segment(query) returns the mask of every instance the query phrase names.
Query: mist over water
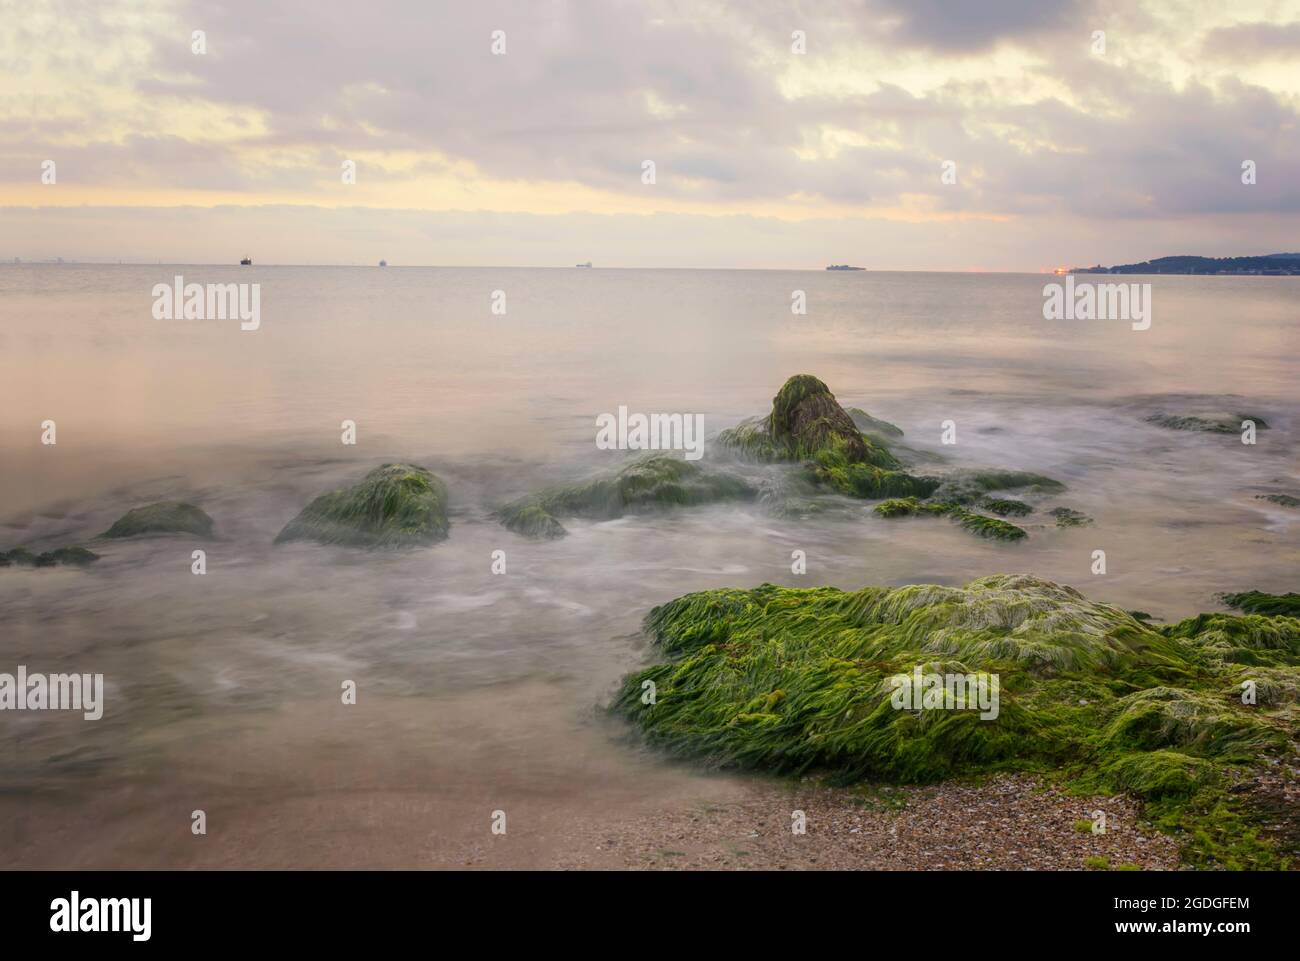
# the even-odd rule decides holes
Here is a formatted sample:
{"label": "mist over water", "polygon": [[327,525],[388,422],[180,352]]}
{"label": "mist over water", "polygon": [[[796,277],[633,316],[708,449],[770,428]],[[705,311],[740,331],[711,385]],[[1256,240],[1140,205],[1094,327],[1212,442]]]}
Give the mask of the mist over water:
{"label": "mist over water", "polygon": [[[5,266],[0,274],[0,550],[84,544],[103,557],[87,570],[0,568],[0,670],[104,672],[106,716],[96,723],[50,712],[0,715],[0,840],[15,866],[153,866],[209,863],[187,843],[190,809],[218,810],[248,843],[224,851],[222,864],[437,863],[461,853],[460,813],[513,804],[546,820],[577,807],[666,803],[686,790],[726,790],[636,749],[600,711],[618,679],[646,657],[638,625],[649,608],[686,592],[720,586],[960,583],[994,572],[1030,572],[1075,586],[1091,597],[1169,620],[1216,608],[1219,590],[1292,591],[1300,553],[1300,514],[1255,498],[1266,490],[1300,494],[1295,433],[1300,401],[1296,364],[1300,285],[1291,278],[1147,276],[1154,302],[1151,330],[1135,333],[1125,321],[1044,321],[1041,275],[515,269]],[[1023,519],[1031,537],[1015,545],[984,541],[939,518],[882,520],[869,503],[835,498],[835,509],[811,518],[778,518],[755,504],[714,506],[600,522],[566,519],[568,538],[536,543],[500,528],[490,512],[527,491],[618,467],[629,455],[595,448],[595,415],[618,410],[703,413],[708,435],[768,409],[779,386],[793,373],[817,374],[840,399],[904,429],[903,444],[957,466],[1032,469],[1069,486],[1051,502],[1095,517],[1093,526],[1059,531],[1042,510]],[[399,459],[431,468],[451,489],[451,538],[431,548],[382,554],[304,543],[272,547],[274,535],[313,497]],[[188,283],[261,283],[261,330],[241,332],[238,320],[154,320],[151,289],[180,273]],[[413,825],[385,806],[363,858],[354,839],[326,852],[300,825],[330,821],[314,798],[434,797],[417,816],[426,848],[401,846]],[[217,539],[92,540],[129,508],[163,498],[194,502],[215,519]],[[1249,411],[1268,421],[1255,447],[1229,435],[1166,430],[1143,420],[1153,411]],[[356,709],[338,705],[342,679],[358,682]],[[58,446],[40,446],[40,423],[57,421]],[[190,574],[190,551],[207,550],[208,574]],[[357,446],[339,443],[342,420],[357,422]],[[807,291],[808,315],[791,315],[793,290]],[[790,573],[792,550],[807,552],[807,576]],[[956,421],[958,444],[940,445],[942,421]],[[1091,552],[1106,550],[1108,574],[1091,574]],[[506,291],[507,314],[490,312],[492,290]],[[506,551],[507,574],[491,574],[491,552]]]}

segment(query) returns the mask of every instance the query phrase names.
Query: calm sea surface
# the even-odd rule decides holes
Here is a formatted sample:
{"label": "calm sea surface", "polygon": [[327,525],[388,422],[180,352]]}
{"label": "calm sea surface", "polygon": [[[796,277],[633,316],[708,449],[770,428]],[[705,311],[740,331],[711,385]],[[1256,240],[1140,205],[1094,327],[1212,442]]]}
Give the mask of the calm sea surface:
{"label": "calm sea surface", "polygon": [[[1124,321],[1044,321],[1041,275],[741,271],[73,266],[0,266],[0,549],[87,544],[103,558],[89,570],[0,568],[0,670],[104,672],[108,705],[100,722],[42,712],[0,714],[0,865],[59,867],[444,865],[475,857],[490,810],[519,811],[512,833],[623,808],[646,809],[721,783],[641,751],[601,711],[619,677],[649,656],[637,628],[649,607],[689,591],[719,586],[961,583],[986,573],[1027,571],[1070,584],[1095,598],[1171,620],[1216,607],[1218,590],[1293,590],[1300,556],[1300,514],[1255,498],[1264,491],[1300,492],[1295,431],[1299,416],[1300,281],[1289,278],[1106,277],[1153,284],[1153,326],[1137,333]],[[771,517],[756,505],[721,506],[600,522],[566,521],[567,539],[537,544],[500,529],[489,512],[522,492],[619,466],[627,455],[595,449],[595,415],[618,410],[703,413],[708,435],[767,409],[784,379],[799,372],[819,375],[841,400],[903,427],[906,444],[955,466],[1028,468],[1061,479],[1070,490],[1052,502],[1094,516],[1094,526],[1061,531],[1031,515],[1028,540],[1011,546],[982,541],[941,520],[883,521],[860,502],[812,519]],[[384,555],[306,544],[272,548],[274,534],[313,497],[394,459],[423,464],[451,488],[451,538],[429,549]],[[237,320],[154,320],[152,287],[180,275],[188,282],[261,284],[261,329],[245,333]],[[215,518],[218,539],[203,545],[178,536],[119,543],[91,541],[128,508],[162,498],[193,501]],[[1143,420],[1154,411],[1249,411],[1268,422],[1253,447],[1234,436],[1164,430]],[[193,809],[208,812],[210,836],[197,841],[188,830]],[[207,549],[208,574],[192,576],[190,551]],[[357,706],[339,704],[342,680],[357,681]],[[57,446],[40,445],[42,421],[57,422]],[[807,552],[808,575],[790,573],[792,550]],[[358,444],[340,444],[341,421],[356,421]],[[1090,573],[1094,549],[1107,551],[1107,575]],[[956,422],[957,445],[940,445],[943,421]],[[492,551],[506,550],[507,574],[491,573]],[[807,315],[791,314],[794,290],[806,291]],[[506,314],[490,310],[496,290],[505,292]]]}

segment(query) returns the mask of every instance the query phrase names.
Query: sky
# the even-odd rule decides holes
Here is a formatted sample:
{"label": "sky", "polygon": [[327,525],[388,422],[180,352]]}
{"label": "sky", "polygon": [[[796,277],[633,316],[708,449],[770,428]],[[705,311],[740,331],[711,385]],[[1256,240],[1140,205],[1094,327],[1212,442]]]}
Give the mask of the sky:
{"label": "sky", "polygon": [[[262,263],[572,266],[794,268],[849,262],[875,269],[1029,271],[1184,254],[1223,256],[1300,250],[1300,0],[1001,0],[748,0],[734,3],[664,0],[394,0],[224,3],[0,0],[0,259],[228,263],[247,255]],[[1254,162],[1255,183],[1242,183],[1244,161]]]}

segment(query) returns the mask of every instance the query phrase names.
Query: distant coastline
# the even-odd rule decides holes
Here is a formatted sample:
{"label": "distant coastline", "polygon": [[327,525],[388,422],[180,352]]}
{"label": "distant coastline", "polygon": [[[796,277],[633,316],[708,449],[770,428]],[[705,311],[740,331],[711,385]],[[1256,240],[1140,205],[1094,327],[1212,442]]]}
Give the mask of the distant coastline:
{"label": "distant coastline", "polygon": [[1139,263],[1104,267],[1099,264],[1092,267],[1071,268],[1069,273],[1146,274],[1225,275],[1300,276],[1300,253],[1278,253],[1267,255],[1218,258],[1187,255],[1169,256]]}

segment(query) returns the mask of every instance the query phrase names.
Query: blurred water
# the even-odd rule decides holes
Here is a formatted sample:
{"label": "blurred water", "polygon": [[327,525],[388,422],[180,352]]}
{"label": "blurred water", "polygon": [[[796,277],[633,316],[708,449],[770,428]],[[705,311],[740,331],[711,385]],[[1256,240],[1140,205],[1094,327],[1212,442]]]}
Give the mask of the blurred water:
{"label": "blurred water", "polygon": [[[1300,494],[1294,433],[1300,406],[1295,365],[1300,288],[1293,279],[1154,277],[1153,328],[1134,333],[1124,321],[1043,321],[1042,276],[718,271],[8,266],[0,271],[0,549],[86,544],[104,557],[88,571],[0,568],[0,669],[103,671],[109,692],[105,719],[92,723],[54,715],[0,714],[0,759],[14,864],[66,865],[92,819],[101,842],[89,865],[184,864],[193,855],[150,843],[177,815],[150,799],[257,795],[259,811],[303,790],[412,787],[426,768],[459,798],[509,782],[516,793],[588,799],[645,792],[650,769],[666,796],[689,771],[664,772],[626,747],[598,711],[619,677],[645,657],[636,630],[648,607],[694,589],[732,585],[957,583],[998,571],[1029,571],[1077,586],[1093,597],[1172,619],[1214,608],[1217,590],[1294,590],[1300,514],[1254,498],[1271,489]],[[1092,527],[1057,531],[1041,513],[1026,519],[1031,538],[1014,546],[985,542],[937,519],[884,521],[853,501],[817,519],[777,518],[747,504],[601,522],[566,521],[569,538],[534,544],[493,524],[490,510],[529,489],[615,466],[625,455],[594,448],[594,416],[618,409],[703,413],[708,434],[767,409],[782,381],[801,371],[819,375],[839,397],[905,429],[905,443],[961,466],[1017,467],[1053,475],[1070,487],[1057,501],[1095,517]],[[439,472],[452,490],[452,537],[432,549],[382,555],[304,544],[272,548],[273,535],[310,499],[389,460],[411,460]],[[151,287],[180,273],[189,283],[260,282],[262,329],[243,333],[237,321],[155,321]],[[168,497],[196,502],[215,518],[219,539],[207,545],[176,536],[123,543],[90,541],[129,507]],[[1152,410],[1249,410],[1269,422],[1253,448],[1230,436],[1166,431],[1143,421]],[[342,678],[359,683],[356,714],[337,706]],[[190,550],[208,550],[208,575],[190,574]],[[339,444],[341,420],[357,421],[358,446]],[[58,446],[40,446],[40,423],[57,421]],[[939,445],[942,421],[957,422],[958,445]],[[808,575],[790,574],[791,550],[807,552]],[[1091,551],[1107,550],[1108,574],[1091,575]],[[808,315],[791,314],[791,291],[807,291]],[[490,573],[495,549],[507,551],[508,574]],[[490,312],[492,290],[506,291],[507,314]]]}

